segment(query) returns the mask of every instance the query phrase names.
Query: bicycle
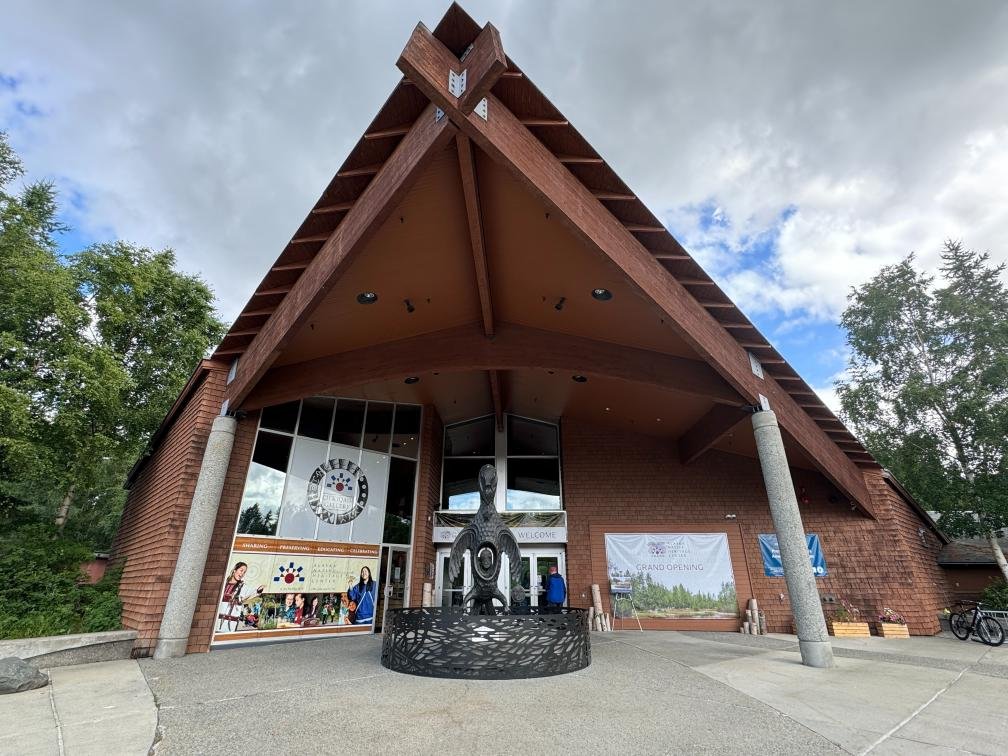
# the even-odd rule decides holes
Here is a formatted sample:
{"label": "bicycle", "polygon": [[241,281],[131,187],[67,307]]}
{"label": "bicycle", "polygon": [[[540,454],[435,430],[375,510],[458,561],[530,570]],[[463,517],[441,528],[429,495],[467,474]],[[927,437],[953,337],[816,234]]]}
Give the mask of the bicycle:
{"label": "bicycle", "polygon": [[[1005,631],[996,619],[985,614],[982,610],[983,602],[960,602],[960,606],[965,607],[962,611],[952,613],[949,618],[951,630],[957,638],[964,641],[973,635],[984,643],[991,646],[999,646],[1005,641]],[[966,604],[973,604],[972,608],[966,608]]]}

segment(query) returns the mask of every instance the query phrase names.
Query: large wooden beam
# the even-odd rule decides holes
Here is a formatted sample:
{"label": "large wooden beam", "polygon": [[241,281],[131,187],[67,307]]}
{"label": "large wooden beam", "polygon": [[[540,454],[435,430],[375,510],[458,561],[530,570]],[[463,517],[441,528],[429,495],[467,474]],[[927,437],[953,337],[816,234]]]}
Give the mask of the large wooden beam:
{"label": "large wooden beam", "polygon": [[503,403],[499,371],[495,370],[489,370],[488,374],[495,419],[496,428],[498,432],[503,431]]}
{"label": "large wooden beam", "polygon": [[477,181],[471,142],[465,135],[457,134],[456,141],[462,186],[465,201],[471,248],[474,265],[476,282],[479,294],[484,332],[487,337],[493,337],[494,331],[493,312],[490,283]]}
{"label": "large wooden beam", "polygon": [[272,364],[292,336],[305,321],[338,277],[350,264],[360,249],[392,211],[403,197],[429,156],[443,148],[455,133],[455,127],[445,118],[435,119],[435,105],[429,105],[421,114],[390,156],[287,294],[240,359],[235,377],[226,390],[230,407],[237,409],[261,377]]}
{"label": "large wooden beam", "polygon": [[459,327],[331,355],[308,361],[274,368],[265,375],[242,405],[249,410],[319,393],[332,393],[372,383],[440,373],[532,369],[562,371],[569,381],[574,374],[615,378],[677,391],[736,406],[744,406],[746,401],[705,362],[579,337],[499,322],[494,339],[486,339],[480,327],[475,325]]}
{"label": "large wooden beam", "polygon": [[498,79],[507,70],[507,61],[498,30],[492,24],[487,23],[460,62],[466,72],[466,89],[459,100],[459,106],[462,112],[470,114],[477,105],[489,92]]}
{"label": "large wooden beam", "polygon": [[736,407],[720,404],[715,406],[682,435],[678,441],[680,460],[684,465],[692,462],[713,446],[751,413],[745,408]]}
{"label": "large wooden beam", "polygon": [[716,319],[649,253],[637,238],[538,140],[500,100],[489,94],[486,121],[477,113],[465,113],[443,83],[438,73],[455,65],[455,56],[420,23],[411,36],[397,63],[400,70],[456,123],[457,127],[493,158],[511,171],[532,193],[541,198],[584,243],[612,260],[639,290],[668,316],[668,322],[695,351],[706,359],[750,404],[757,404],[762,393],[768,399],[779,420],[828,479],[871,513],[870,497],[862,472],[844,455],[772,377],[758,378],[753,374],[747,354]]}

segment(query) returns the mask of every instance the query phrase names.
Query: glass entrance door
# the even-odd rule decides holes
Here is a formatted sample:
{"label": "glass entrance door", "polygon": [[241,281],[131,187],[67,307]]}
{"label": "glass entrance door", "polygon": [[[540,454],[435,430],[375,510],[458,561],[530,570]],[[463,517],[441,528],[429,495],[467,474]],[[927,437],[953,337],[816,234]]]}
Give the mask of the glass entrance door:
{"label": "glass entrance door", "polygon": [[456,606],[461,607],[464,596],[472,588],[472,582],[469,551],[464,556],[463,569],[453,582],[448,580],[450,555],[450,550],[441,548],[438,552],[435,586],[435,605],[446,607]]}
{"label": "glass entrance door", "polygon": [[404,605],[407,585],[408,548],[390,546],[382,547],[380,588],[376,618],[375,632],[381,632],[384,623],[385,613],[388,609],[400,608]]}
{"label": "glass entrance door", "polygon": [[[545,588],[550,566],[556,566],[562,576],[565,572],[565,554],[563,549],[534,547],[522,548],[521,567],[521,578],[522,596],[519,602],[525,606],[545,606]],[[447,581],[449,558],[449,549],[440,549],[438,553],[435,604],[442,606],[461,606],[463,597],[472,588],[472,578],[469,558],[470,554],[466,552],[463,572],[451,585]],[[505,562],[498,580],[498,585],[505,596],[510,596],[509,572]]]}

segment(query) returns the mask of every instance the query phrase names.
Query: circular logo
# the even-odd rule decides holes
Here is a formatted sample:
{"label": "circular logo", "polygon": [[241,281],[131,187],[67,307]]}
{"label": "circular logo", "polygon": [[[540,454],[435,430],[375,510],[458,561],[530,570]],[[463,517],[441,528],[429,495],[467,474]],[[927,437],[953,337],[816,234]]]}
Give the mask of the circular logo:
{"label": "circular logo", "polygon": [[331,524],[341,524],[350,522],[359,516],[366,506],[368,495],[368,485],[366,476],[359,466],[349,460],[339,459],[330,459],[315,470],[310,478],[308,488],[308,504],[317,517],[323,521]]}

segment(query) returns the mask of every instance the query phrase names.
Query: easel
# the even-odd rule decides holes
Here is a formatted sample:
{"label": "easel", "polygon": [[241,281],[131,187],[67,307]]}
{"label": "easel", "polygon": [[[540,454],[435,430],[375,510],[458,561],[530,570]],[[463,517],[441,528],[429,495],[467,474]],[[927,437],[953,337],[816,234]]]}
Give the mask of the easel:
{"label": "easel", "polygon": [[[615,619],[618,613],[617,609],[619,601],[629,602],[631,607],[632,613],[637,622],[639,630],[643,633],[643,630],[637,610],[632,598],[632,591],[626,590],[611,586],[613,619]],[[621,616],[621,630],[625,630],[625,616]]]}

